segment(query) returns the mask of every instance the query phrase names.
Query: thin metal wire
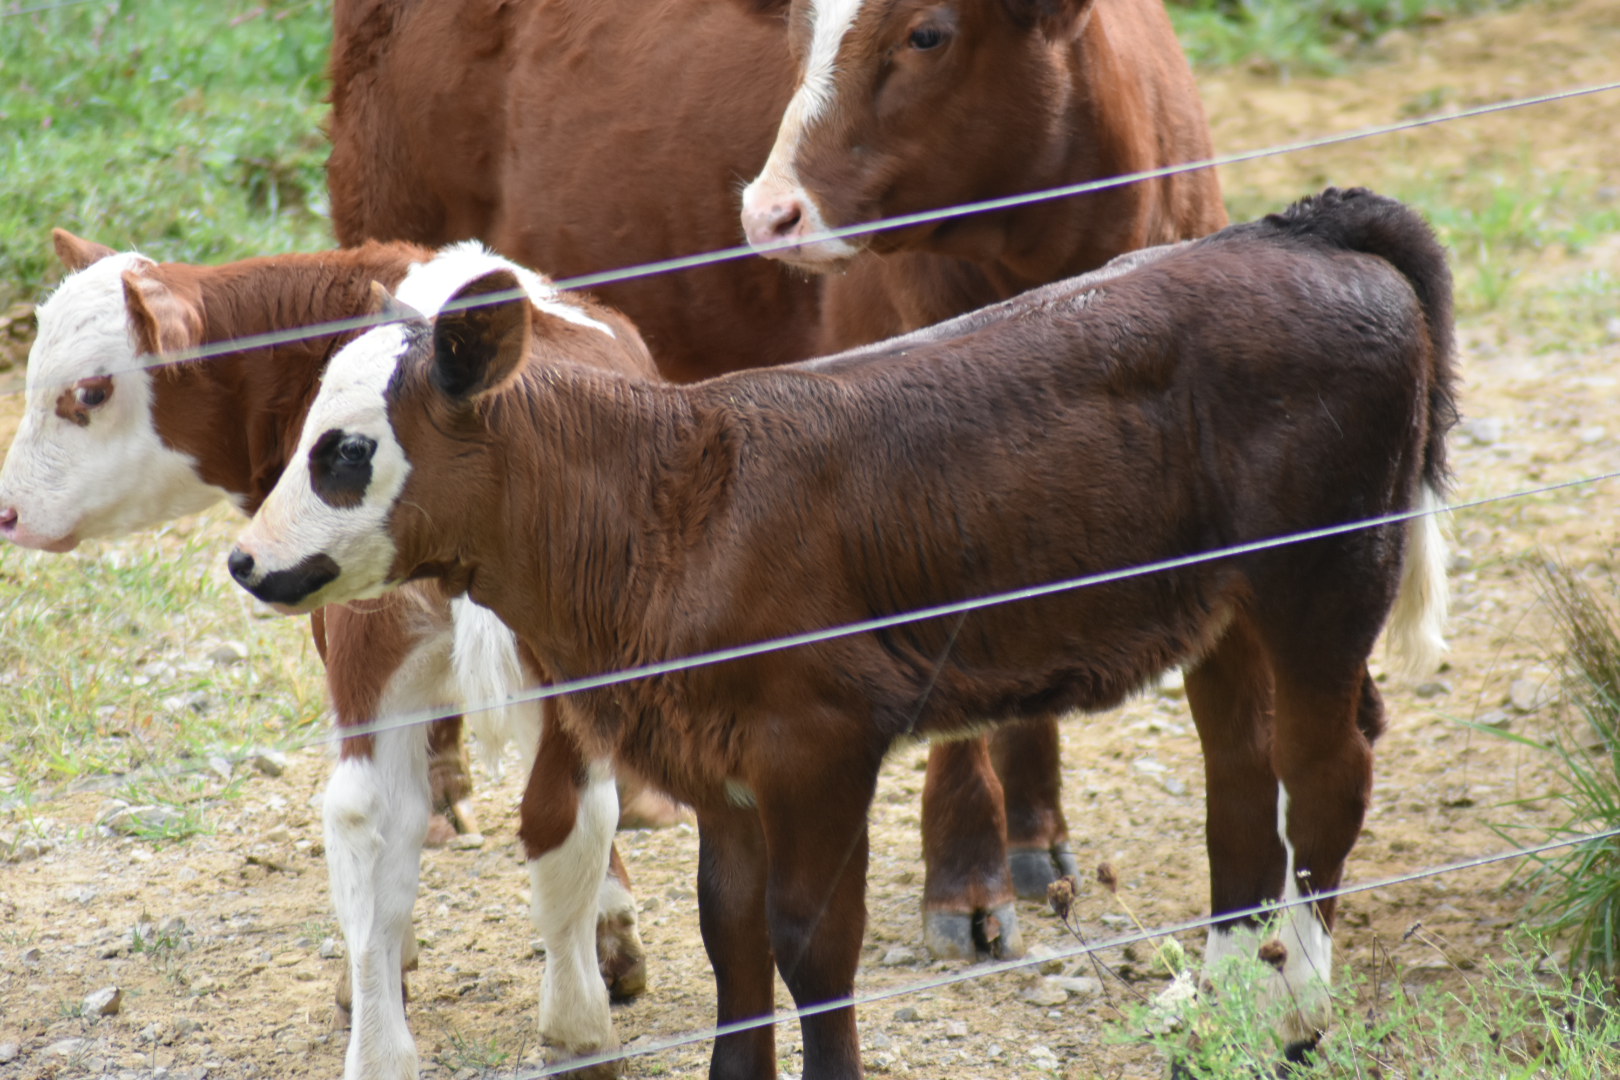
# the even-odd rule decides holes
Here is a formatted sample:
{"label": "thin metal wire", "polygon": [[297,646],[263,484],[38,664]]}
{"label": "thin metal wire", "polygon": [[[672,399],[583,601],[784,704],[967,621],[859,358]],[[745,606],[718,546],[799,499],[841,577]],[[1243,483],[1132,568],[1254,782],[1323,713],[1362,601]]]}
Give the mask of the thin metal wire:
{"label": "thin metal wire", "polygon": [[[453,707],[413,711],[328,730],[285,745],[282,749],[296,750],[355,737],[377,735],[443,719],[514,706],[778,651],[980,609],[1109,583],[1380,526],[1405,522],[1426,516],[1455,513],[1495,504],[1620,479],[1618,470],[1426,509],[1409,511],[1320,528],[1155,562],[837,626],[582,678],[533,687],[500,701],[466,703]],[[77,781],[42,796],[0,798],[0,810],[54,802],[75,793],[106,790],[123,784],[175,779],[208,771],[210,765],[201,764],[107,776],[104,782]],[[236,766],[260,751],[256,750],[226,759]]]}
{"label": "thin metal wire", "polygon": [[1052,951],[1040,956],[985,964],[919,982],[773,1013],[769,1016],[728,1023],[651,1044],[572,1059],[532,1071],[515,1073],[509,1080],[536,1080],[577,1069],[663,1052],[778,1023],[784,1023],[843,1008],[860,1007],[1059,960],[1069,960],[1158,938],[1200,930],[1243,918],[1263,918],[1289,908],[1371,891],[1387,889],[1421,880],[1533,856],[1566,847],[1620,838],[1620,827],[1513,850],[1494,853],[1300,897],[1175,923],[1151,930],[1145,929],[1102,941]]}
{"label": "thin metal wire", "polygon": [[[1105,190],[1142,181],[1336,145],[1367,138],[1620,89],[1620,80],[1540,95],[1536,95],[1304,140],[1013,196],[1002,197],[832,229],[794,242],[778,242],[757,247],[739,246],[634,266],[559,279],[551,283],[559,290],[583,289],[735,260],[823,241],[861,236],[882,231],[942,221],[973,214],[1009,209]],[[241,351],[264,348],[383,325],[398,319],[377,314],[330,321],[243,337],[155,356],[143,362],[108,369],[105,374],[120,374],[224,356]],[[488,293],[446,305],[446,311],[511,301],[528,296],[521,289]]]}

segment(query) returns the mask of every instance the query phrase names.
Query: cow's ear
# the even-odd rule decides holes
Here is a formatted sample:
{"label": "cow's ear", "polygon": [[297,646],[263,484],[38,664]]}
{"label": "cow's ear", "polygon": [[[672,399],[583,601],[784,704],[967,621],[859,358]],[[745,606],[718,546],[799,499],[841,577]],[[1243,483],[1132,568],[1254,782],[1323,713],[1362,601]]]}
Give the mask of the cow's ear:
{"label": "cow's ear", "polygon": [[202,342],[205,325],[200,294],[182,287],[173,287],[153,274],[154,264],[145,262],[127,270],[121,275],[130,325],[140,353],[153,355],[173,353],[196,346]]}
{"label": "cow's ear", "polygon": [[1054,41],[1066,40],[1078,34],[1090,18],[1095,0],[1002,0],[1015,22],[1022,26],[1038,29],[1045,36]]}
{"label": "cow's ear", "polygon": [[114,253],[112,248],[79,237],[63,229],[57,228],[52,231],[54,246],[59,259],[70,272],[77,272]]}
{"label": "cow's ear", "polygon": [[445,306],[435,322],[433,333],[434,354],[433,379],[439,388],[454,399],[469,400],[499,391],[517,375],[530,351],[532,310],[530,300],[512,271],[501,269],[490,272],[462,286]]}

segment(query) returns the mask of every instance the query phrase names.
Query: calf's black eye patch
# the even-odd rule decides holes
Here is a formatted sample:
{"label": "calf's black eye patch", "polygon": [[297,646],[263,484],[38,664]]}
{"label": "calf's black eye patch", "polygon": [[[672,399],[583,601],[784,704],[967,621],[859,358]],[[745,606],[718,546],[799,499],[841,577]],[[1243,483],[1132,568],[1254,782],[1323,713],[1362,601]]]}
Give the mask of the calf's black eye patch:
{"label": "calf's black eye patch", "polygon": [[375,441],[365,436],[348,434],[338,429],[331,429],[321,435],[310,451],[309,464],[313,491],[322,501],[335,508],[354,508],[361,504],[372,477],[371,463],[376,447]]}

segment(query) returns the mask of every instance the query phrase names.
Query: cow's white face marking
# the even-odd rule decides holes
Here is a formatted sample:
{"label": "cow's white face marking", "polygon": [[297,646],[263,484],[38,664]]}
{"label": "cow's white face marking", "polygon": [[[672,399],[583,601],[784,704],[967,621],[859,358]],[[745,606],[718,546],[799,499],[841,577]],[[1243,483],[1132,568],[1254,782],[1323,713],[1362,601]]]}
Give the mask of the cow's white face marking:
{"label": "cow's white face marking", "polygon": [[[320,605],[376,597],[397,583],[389,579],[397,549],[389,529],[391,512],[409,477],[411,465],[390,424],[386,391],[401,361],[427,326],[415,321],[375,327],[344,347],[331,360],[305,421],[299,445],[277,485],[240,538],[237,550],[252,557],[252,571],[237,576],[244,587],[285,610],[310,610]],[[413,266],[398,288],[397,300],[425,316],[435,315],[464,285],[496,269],[513,270],[538,310],[612,336],[612,329],[569,302],[545,278],[486,251],[475,242],[445,248],[429,262]],[[326,568],[320,587],[288,601],[266,579],[296,574],[318,562]]]}
{"label": "cow's white face marking", "polygon": [[38,333],[28,362],[24,414],[0,475],[0,535],[27,547],[67,552],[84,539],[122,535],[206,508],[230,493],[200,479],[194,459],[163,444],[152,416],[153,374],[135,369],[138,359],[121,274],[152,263],[137,253],[119,253],[100,260],[69,276],[38,310]]}
{"label": "cow's white face marking", "polygon": [[[800,85],[787,106],[770,154],[759,176],[743,190],[743,209],[745,221],[751,215],[768,215],[772,206],[794,202],[800,208],[802,219],[799,236],[826,231],[826,217],[804,187],[794,166],[804,134],[831,110],[836,96],[837,60],[844,41],[867,0],[810,0],[811,38]],[[843,262],[859,252],[857,247],[844,239],[834,239],[772,253],[776,257],[808,265]]]}

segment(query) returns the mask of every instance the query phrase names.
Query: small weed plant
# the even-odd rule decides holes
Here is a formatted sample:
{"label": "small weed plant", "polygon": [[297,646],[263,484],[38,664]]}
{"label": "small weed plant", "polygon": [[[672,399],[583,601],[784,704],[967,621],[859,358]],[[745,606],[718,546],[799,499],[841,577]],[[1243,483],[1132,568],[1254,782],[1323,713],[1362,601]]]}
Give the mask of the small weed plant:
{"label": "small weed plant", "polygon": [[[1535,568],[1544,599],[1555,621],[1560,645],[1554,660],[1560,674],[1562,721],[1548,741],[1484,728],[1549,756],[1558,782],[1551,794],[1519,802],[1549,806],[1559,813],[1553,826],[1500,825],[1497,832],[1520,844],[1567,839],[1620,829],[1620,636],[1616,614],[1617,592],[1611,580],[1606,599],[1592,583],[1566,566],[1548,559]],[[1564,847],[1534,856],[1527,876],[1535,894],[1529,912],[1532,926],[1551,939],[1568,941],[1572,964],[1612,979],[1620,975],[1620,837]]]}

